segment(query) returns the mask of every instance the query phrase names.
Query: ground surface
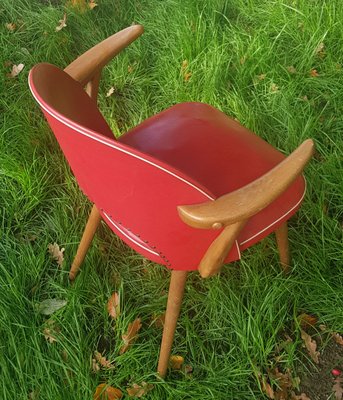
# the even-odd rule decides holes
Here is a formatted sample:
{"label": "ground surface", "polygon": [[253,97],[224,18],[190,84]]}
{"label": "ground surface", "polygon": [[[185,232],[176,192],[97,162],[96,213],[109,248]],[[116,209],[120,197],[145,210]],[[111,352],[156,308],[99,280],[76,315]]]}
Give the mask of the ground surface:
{"label": "ground surface", "polygon": [[[341,349],[327,344],[317,373],[310,365],[306,349],[302,348],[298,316],[302,313],[313,314],[331,332],[343,332],[342,211],[343,86],[342,65],[343,8],[340,0],[321,1],[307,0],[200,0],[98,0],[97,8],[80,10],[71,6],[78,1],[1,0],[0,8],[0,289],[0,399],[60,400],[92,399],[97,385],[104,382],[124,391],[135,383],[146,382],[155,386],[145,397],[149,399],[186,399],[247,400],[268,398],[262,379],[276,391],[280,380],[275,374],[275,367],[292,378],[312,400],[328,398],[333,383],[328,369],[342,365]],[[272,236],[245,252],[241,262],[226,266],[221,275],[205,281],[193,272],[187,284],[183,310],[175,337],[174,354],[185,357],[184,364],[192,366],[193,372],[173,371],[163,383],[155,374],[161,331],[152,321],[164,312],[169,272],[144,260],[125,246],[103,226],[96,238],[79,277],[74,285],[68,283],[68,269],[77,246],[90,206],[79,190],[49,129],[28,90],[27,75],[32,65],[44,61],[63,67],[94,44],[134,22],[145,25],[145,34],[112,62],[104,72],[99,98],[100,108],[117,136],[150,116],[178,102],[199,101],[209,103],[239,121],[287,155],[310,136],[316,141],[317,154],[306,170],[307,192],[302,208],[290,223],[290,240],[292,251],[292,272],[286,277],[280,271],[275,243]],[[119,354],[128,324],[140,317],[143,324],[135,344],[125,353]],[[120,317],[111,321],[106,308],[107,300],[114,291],[120,293]],[[50,299],[64,300],[68,303],[50,316],[41,315],[39,304]],[[47,251],[48,245],[55,242],[65,249],[62,269]],[[97,369],[92,362],[96,350],[102,353],[115,367]],[[15,77],[8,76],[14,65],[24,64],[23,70]],[[67,25],[57,32],[63,18],[65,12]]]}

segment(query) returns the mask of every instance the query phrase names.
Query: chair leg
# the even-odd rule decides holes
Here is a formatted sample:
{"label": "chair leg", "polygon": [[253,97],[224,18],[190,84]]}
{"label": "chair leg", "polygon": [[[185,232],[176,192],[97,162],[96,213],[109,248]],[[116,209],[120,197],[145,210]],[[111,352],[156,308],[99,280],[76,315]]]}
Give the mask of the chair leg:
{"label": "chair leg", "polygon": [[282,225],[275,231],[277,244],[278,247],[280,260],[282,268],[285,273],[289,272],[290,262],[289,242],[288,239],[288,229],[287,222],[286,222]]}
{"label": "chair leg", "polygon": [[93,205],[90,215],[88,220],[80,243],[75,257],[71,267],[69,275],[69,278],[72,282],[76,276],[85,257],[91,243],[94,237],[96,231],[101,221],[101,217],[100,213],[95,205]]}
{"label": "chair leg", "polygon": [[181,307],[184,291],[187,275],[187,271],[182,271],[172,270],[171,275],[168,299],[164,327],[159,359],[157,371],[160,377],[164,378],[166,374],[167,370],[176,327],[177,322]]}

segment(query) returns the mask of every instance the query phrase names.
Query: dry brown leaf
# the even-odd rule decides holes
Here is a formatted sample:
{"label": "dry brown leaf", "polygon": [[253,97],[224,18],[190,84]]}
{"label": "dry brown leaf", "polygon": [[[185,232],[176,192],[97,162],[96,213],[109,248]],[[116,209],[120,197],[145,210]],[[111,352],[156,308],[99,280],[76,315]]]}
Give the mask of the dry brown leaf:
{"label": "dry brown leaf", "polygon": [[111,387],[104,383],[97,386],[93,399],[96,400],[114,400],[121,399],[123,395],[123,393],[119,389]]}
{"label": "dry brown leaf", "polygon": [[333,332],[332,335],[333,338],[336,343],[342,346],[343,346],[343,336],[336,332]]}
{"label": "dry brown leaf", "polygon": [[313,327],[317,324],[318,320],[315,316],[304,313],[301,313],[297,318],[297,319],[299,323],[302,328],[305,328],[309,326]]}
{"label": "dry brown leaf", "polygon": [[120,349],[119,353],[122,354],[128,350],[128,349],[132,344],[136,338],[139,331],[142,325],[141,324],[141,320],[142,319],[138,318],[134,320],[134,322],[129,324],[126,334],[122,335],[122,338],[124,342],[123,346]]}
{"label": "dry brown leaf", "polygon": [[77,11],[82,13],[86,11],[88,6],[86,0],[69,0],[66,5],[67,7],[71,7],[77,10]]}
{"label": "dry brown leaf", "polygon": [[19,75],[19,73],[23,70],[24,66],[25,65],[21,63],[17,65],[13,65],[12,68],[11,72],[8,74],[7,75],[8,77],[13,78],[14,78]]}
{"label": "dry brown leaf", "polygon": [[48,251],[49,253],[56,262],[57,260],[57,264],[61,267],[64,260],[64,256],[63,254],[65,250],[66,249],[62,248],[60,249],[59,245],[57,243],[53,243],[48,245]]}
{"label": "dry brown leaf", "polygon": [[186,60],[183,60],[181,67],[181,70],[184,71],[188,66],[188,60],[184,59]]}
{"label": "dry brown leaf", "polygon": [[343,379],[342,377],[338,377],[334,379],[334,384],[332,389],[336,400],[342,400],[343,396],[343,389],[342,387]]}
{"label": "dry brown leaf", "polygon": [[257,75],[258,80],[262,81],[263,80],[266,78],[266,74],[259,74],[261,75]]}
{"label": "dry brown leaf", "polygon": [[128,73],[132,73],[134,71],[134,67],[130,65],[128,65]]}
{"label": "dry brown leaf", "polygon": [[106,97],[110,97],[115,91],[115,88],[113,87],[111,87],[106,94]]}
{"label": "dry brown leaf", "polygon": [[60,21],[59,19],[59,24],[55,29],[56,32],[60,31],[68,25],[66,23],[67,17],[66,13],[64,13],[63,17]]}
{"label": "dry brown leaf", "polygon": [[172,355],[169,361],[171,369],[176,370],[180,370],[184,361],[184,358],[182,356],[176,355]]}
{"label": "dry brown leaf", "polygon": [[108,369],[114,368],[114,365],[103,356],[102,355],[100,352],[96,351],[95,350],[94,355],[95,359],[100,365],[101,366]]}
{"label": "dry brown leaf", "polygon": [[311,77],[318,77],[319,75],[318,71],[315,69],[311,69],[309,74],[310,74]]}
{"label": "dry brown leaf", "polygon": [[293,391],[291,394],[291,400],[312,400],[304,393],[299,394],[301,395],[296,395]]}
{"label": "dry brown leaf", "polygon": [[139,398],[143,396],[149,391],[153,389],[153,385],[145,382],[143,382],[139,385],[135,383],[130,387],[132,388],[127,388],[127,390],[129,397],[137,397]]}
{"label": "dry brown leaf", "polygon": [[188,82],[190,78],[192,75],[192,73],[190,72],[188,72],[184,74],[184,81],[187,82]]}
{"label": "dry brown leaf", "polygon": [[90,0],[90,3],[89,1],[88,6],[91,10],[98,6],[98,4],[94,1],[96,0]]}
{"label": "dry brown leaf", "polygon": [[5,26],[7,30],[8,28],[8,30],[13,32],[17,27],[18,26],[14,23],[6,23]]}
{"label": "dry brown leaf", "polygon": [[312,339],[310,335],[305,332],[306,331],[301,330],[301,338],[302,338],[311,358],[314,362],[318,364],[319,362],[319,356],[320,354],[317,350],[316,352],[317,346],[317,345],[316,341]]}
{"label": "dry brown leaf", "polygon": [[120,297],[118,293],[116,292],[114,292],[109,299],[107,305],[108,315],[114,319],[118,318],[120,314]]}
{"label": "dry brown leaf", "polygon": [[325,49],[324,51],[325,46],[323,42],[321,42],[317,47],[315,51],[315,52],[320,58],[324,58],[325,54]]}
{"label": "dry brown leaf", "polygon": [[54,334],[54,332],[53,330],[49,328],[45,328],[43,331],[44,336],[47,341],[51,344],[55,342],[57,342],[57,340]]}
{"label": "dry brown leaf", "polygon": [[295,74],[297,72],[295,67],[292,65],[287,67],[287,71],[292,74]]}
{"label": "dry brown leaf", "polygon": [[152,320],[153,318],[153,324],[158,328],[163,329],[165,322],[165,313],[157,315],[155,314],[154,313]]}

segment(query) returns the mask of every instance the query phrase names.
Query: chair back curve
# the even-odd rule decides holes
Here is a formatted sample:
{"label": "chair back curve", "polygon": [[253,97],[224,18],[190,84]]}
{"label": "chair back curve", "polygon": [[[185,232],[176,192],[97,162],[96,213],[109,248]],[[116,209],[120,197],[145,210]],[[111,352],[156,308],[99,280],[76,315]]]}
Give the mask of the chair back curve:
{"label": "chair back curve", "polygon": [[[210,244],[220,232],[211,230],[199,230],[188,226],[181,221],[177,212],[177,206],[184,204],[195,204],[215,198],[200,184],[176,169],[148,155],[115,140],[113,133],[94,102],[84,91],[81,85],[66,73],[54,65],[44,63],[34,66],[29,75],[29,86],[34,97],[39,104],[67,159],[80,187],[90,200],[95,203],[108,225],[131,247],[152,261],[167,265],[170,269],[191,270],[197,269],[203,255]],[[239,247],[234,245],[226,260],[234,260],[239,258]]]}

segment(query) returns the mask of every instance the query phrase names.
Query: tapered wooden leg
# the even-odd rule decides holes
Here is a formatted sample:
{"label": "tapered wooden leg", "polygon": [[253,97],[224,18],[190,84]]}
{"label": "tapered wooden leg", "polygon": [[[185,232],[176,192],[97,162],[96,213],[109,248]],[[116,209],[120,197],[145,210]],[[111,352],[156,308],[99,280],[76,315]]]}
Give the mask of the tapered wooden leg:
{"label": "tapered wooden leg", "polygon": [[285,273],[289,272],[290,264],[290,255],[289,248],[288,233],[288,229],[287,222],[286,222],[282,225],[275,231],[277,243],[281,265]]}
{"label": "tapered wooden leg", "polygon": [[80,243],[75,257],[70,270],[69,277],[70,280],[74,280],[84,259],[98,227],[101,221],[101,217],[100,213],[95,205],[93,205],[90,215],[88,220]]}
{"label": "tapered wooden leg", "polygon": [[163,378],[165,377],[167,370],[172,346],[177,322],[179,315],[183,297],[187,275],[187,271],[179,271],[173,270],[171,273],[171,277],[168,298],[163,334],[157,372]]}

